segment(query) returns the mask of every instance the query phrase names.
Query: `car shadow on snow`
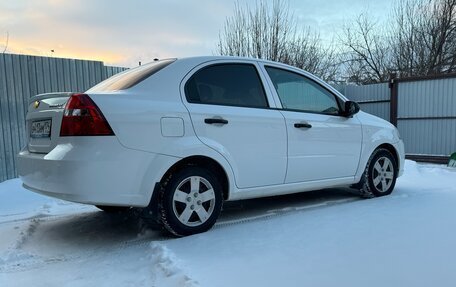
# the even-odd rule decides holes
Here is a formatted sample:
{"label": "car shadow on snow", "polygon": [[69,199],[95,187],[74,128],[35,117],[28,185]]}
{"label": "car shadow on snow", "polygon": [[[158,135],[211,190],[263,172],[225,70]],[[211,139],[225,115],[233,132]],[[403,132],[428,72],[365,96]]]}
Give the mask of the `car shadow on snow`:
{"label": "car shadow on snow", "polygon": [[151,230],[140,218],[137,212],[131,211],[132,212],[116,213],[112,214],[101,211],[94,211],[76,215],[54,219],[48,221],[44,220],[37,228],[36,235],[40,241],[46,241],[48,244],[57,246],[61,244],[68,246],[76,246],[79,248],[88,248],[107,247],[135,240],[146,239],[154,240],[163,236],[163,233]]}
{"label": "car shadow on snow", "polygon": [[[46,242],[45,248],[51,247],[55,250],[60,250],[59,246],[65,247],[63,251],[73,247],[77,250],[82,248],[89,250],[99,248],[107,248],[137,242],[147,242],[171,239],[164,231],[157,227],[151,228],[142,221],[137,210],[123,213],[111,214],[100,211],[89,212],[50,220],[43,220],[37,227],[29,241],[34,241]],[[308,208],[317,208],[332,203],[343,204],[360,198],[346,189],[326,189],[324,190],[307,192],[288,195],[253,199],[225,203],[220,217],[217,224],[223,224],[227,222],[242,224],[245,219],[269,216],[283,212],[291,212]]]}

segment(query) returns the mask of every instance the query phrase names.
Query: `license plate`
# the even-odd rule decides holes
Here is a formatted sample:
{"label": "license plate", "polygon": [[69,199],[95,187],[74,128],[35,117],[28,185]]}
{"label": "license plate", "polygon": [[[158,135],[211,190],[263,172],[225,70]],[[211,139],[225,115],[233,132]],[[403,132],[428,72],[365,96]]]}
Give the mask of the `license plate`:
{"label": "license plate", "polygon": [[32,138],[49,138],[51,133],[51,126],[52,120],[48,119],[50,120],[44,120],[36,121],[32,122],[31,127],[31,134],[30,134]]}

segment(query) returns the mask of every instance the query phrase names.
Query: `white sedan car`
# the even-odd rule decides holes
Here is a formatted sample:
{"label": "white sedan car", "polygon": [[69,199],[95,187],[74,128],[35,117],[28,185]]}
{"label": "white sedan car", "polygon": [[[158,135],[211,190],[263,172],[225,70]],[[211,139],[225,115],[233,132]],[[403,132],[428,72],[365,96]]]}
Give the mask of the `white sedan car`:
{"label": "white sedan car", "polygon": [[118,74],[100,83],[83,94],[59,93],[37,95],[31,99],[27,115],[28,145],[18,154],[18,171],[25,187],[39,193],[70,201],[95,205],[108,212],[124,210],[133,207],[143,208],[145,219],[152,221],[157,220],[176,236],[183,236],[206,231],[213,226],[221,211],[224,201],[279,195],[332,187],[349,186],[358,189],[363,197],[374,197],[388,195],[393,191],[397,177],[402,174],[404,163],[404,147],[396,128],[386,121],[361,111],[356,103],[348,100],[329,85],[307,72],[284,64],[256,59],[225,57],[195,57],[191,58],[159,60]]}

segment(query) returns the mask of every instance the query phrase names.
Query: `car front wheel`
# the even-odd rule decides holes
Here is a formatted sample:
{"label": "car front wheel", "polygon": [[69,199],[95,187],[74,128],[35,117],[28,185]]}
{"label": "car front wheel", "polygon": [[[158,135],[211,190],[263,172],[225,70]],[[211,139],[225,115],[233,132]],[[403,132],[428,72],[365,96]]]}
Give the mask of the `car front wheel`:
{"label": "car front wheel", "polygon": [[217,177],[212,174],[209,170],[194,166],[189,166],[173,175],[161,190],[159,208],[161,220],[166,229],[176,236],[186,236],[207,231],[214,225],[221,211],[223,201],[222,194],[222,189]]}
{"label": "car front wheel", "polygon": [[391,194],[395,186],[397,175],[397,163],[394,157],[390,151],[386,149],[380,148],[375,151],[370,157],[360,182],[357,186],[359,188],[361,196],[368,198],[384,196]]}

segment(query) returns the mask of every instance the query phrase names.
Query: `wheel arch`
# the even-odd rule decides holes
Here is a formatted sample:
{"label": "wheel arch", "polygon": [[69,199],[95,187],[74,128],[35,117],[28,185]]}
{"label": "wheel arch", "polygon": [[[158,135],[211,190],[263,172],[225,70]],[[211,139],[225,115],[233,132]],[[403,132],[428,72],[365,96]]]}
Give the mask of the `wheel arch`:
{"label": "wheel arch", "polygon": [[223,199],[226,200],[229,198],[229,193],[230,191],[228,174],[220,163],[213,159],[207,156],[199,155],[194,155],[183,158],[171,166],[165,173],[161,179],[159,183],[163,183],[173,174],[182,169],[189,166],[196,166],[207,169],[215,173],[216,177],[220,180],[220,184],[222,185]]}
{"label": "wheel arch", "polygon": [[370,148],[365,147],[366,151],[362,154],[359,166],[358,165],[358,170],[355,176],[354,181],[355,182],[359,182],[364,172],[367,163],[370,157],[374,152],[380,148],[382,148],[388,150],[393,156],[396,162],[397,166],[396,168],[397,168],[396,172],[400,173],[399,172],[401,169],[401,164],[403,164],[400,157],[400,153],[398,149],[395,145],[394,143],[384,141],[378,142],[377,143],[370,146]]}
{"label": "wheel arch", "polygon": [[394,146],[388,143],[384,143],[375,148],[373,152],[377,150],[382,148],[388,150],[393,156],[396,162],[396,172],[399,173],[400,167],[400,161],[398,152]]}

